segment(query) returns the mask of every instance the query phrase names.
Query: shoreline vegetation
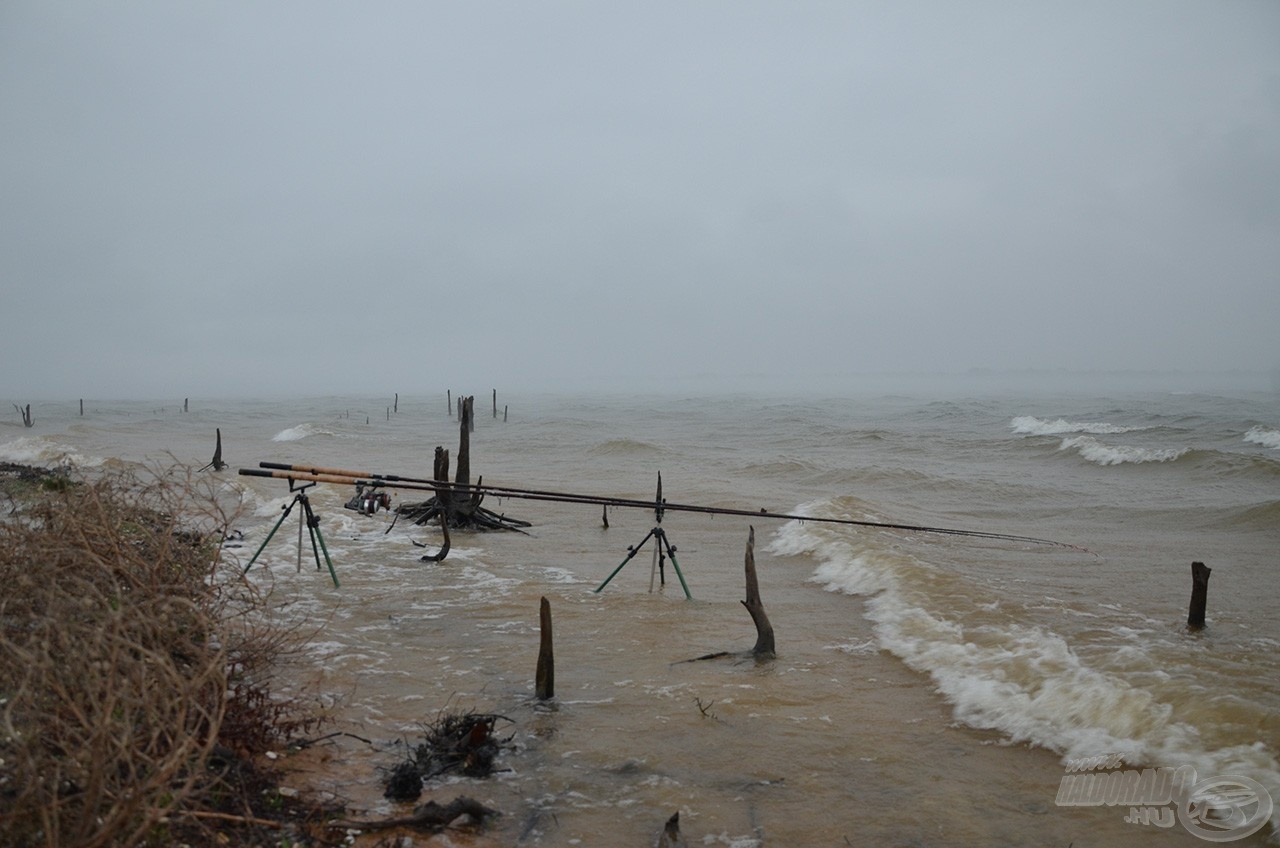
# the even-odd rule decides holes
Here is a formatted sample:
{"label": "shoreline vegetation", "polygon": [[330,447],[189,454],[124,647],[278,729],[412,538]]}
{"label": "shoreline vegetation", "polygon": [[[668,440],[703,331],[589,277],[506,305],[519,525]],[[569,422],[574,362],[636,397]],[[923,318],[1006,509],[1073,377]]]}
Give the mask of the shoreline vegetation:
{"label": "shoreline vegetation", "polygon": [[[447,801],[430,798],[407,814],[379,820],[353,820],[342,797],[288,786],[309,769],[306,752],[343,733],[319,733],[331,715],[303,690],[285,697],[272,684],[300,655],[313,634],[272,615],[272,597],[243,577],[234,522],[242,518],[240,500],[192,468],[92,471],[0,463],[0,722],[0,848],[172,848],[293,848],[331,846],[393,848],[445,831],[452,844],[470,844],[500,812],[462,794]],[[445,709],[397,767],[385,769],[386,797],[405,804],[418,800],[430,779],[453,771],[476,779],[491,776],[495,758],[511,741],[493,732],[502,716]]]}
{"label": "shoreline vegetation", "polygon": [[280,846],[352,844],[356,831],[332,829],[345,812],[340,802],[315,802],[281,786],[284,772],[268,753],[305,747],[326,716],[302,697],[282,698],[271,691],[273,676],[304,644],[307,635],[274,623],[265,613],[268,599],[242,578],[235,557],[223,558],[222,544],[240,505],[221,506],[215,488],[186,468],[145,474],[115,471],[91,478],[64,471],[0,463],[0,703],[0,846]]}

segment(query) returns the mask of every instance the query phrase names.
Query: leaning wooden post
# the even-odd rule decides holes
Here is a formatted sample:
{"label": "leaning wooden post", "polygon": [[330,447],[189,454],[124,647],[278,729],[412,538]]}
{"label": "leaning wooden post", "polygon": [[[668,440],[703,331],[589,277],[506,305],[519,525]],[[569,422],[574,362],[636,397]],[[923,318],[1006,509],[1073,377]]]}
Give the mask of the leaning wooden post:
{"label": "leaning wooden post", "polygon": [[493,418],[497,418],[496,395],[496,387],[493,391]]}
{"label": "leaning wooden post", "polygon": [[758,638],[752,652],[755,656],[775,657],[775,643],[773,629],[765,613],[760,596],[754,558],[754,527],[751,526],[744,560],[746,589],[746,600],[742,602],[751,616],[757,630]]}
{"label": "leaning wooden post", "polygon": [[451,390],[447,390],[447,407],[451,414],[453,410],[453,404],[451,394]]}
{"label": "leaning wooden post", "polygon": [[536,670],[536,697],[541,700],[546,700],[554,696],[554,668],[552,626],[552,620],[549,602],[545,596],[540,601],[540,646]]}
{"label": "leaning wooden post", "polygon": [[398,413],[398,393],[395,393],[393,403],[393,411]]}
{"label": "leaning wooden post", "polygon": [[1202,629],[1205,625],[1205,614],[1207,602],[1207,588],[1211,570],[1202,562],[1192,562],[1192,573],[1193,583],[1187,625],[1193,629]]}

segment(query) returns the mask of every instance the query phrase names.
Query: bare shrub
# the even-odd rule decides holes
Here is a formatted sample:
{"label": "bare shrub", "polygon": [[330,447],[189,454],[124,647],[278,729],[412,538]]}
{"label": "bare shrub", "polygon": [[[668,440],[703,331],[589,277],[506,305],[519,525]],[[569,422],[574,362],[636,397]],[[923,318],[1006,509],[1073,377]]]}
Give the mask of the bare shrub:
{"label": "bare shrub", "polygon": [[0,524],[0,765],[0,844],[63,846],[133,845],[215,841],[200,822],[254,821],[253,796],[261,796],[261,776],[248,780],[248,757],[308,727],[312,719],[299,703],[274,701],[269,690],[271,668],[279,654],[297,646],[296,635],[272,626],[257,614],[263,603],[233,564],[221,563],[219,544],[231,518],[215,490],[202,491],[189,475],[157,473],[145,478],[122,472],[41,493]]}

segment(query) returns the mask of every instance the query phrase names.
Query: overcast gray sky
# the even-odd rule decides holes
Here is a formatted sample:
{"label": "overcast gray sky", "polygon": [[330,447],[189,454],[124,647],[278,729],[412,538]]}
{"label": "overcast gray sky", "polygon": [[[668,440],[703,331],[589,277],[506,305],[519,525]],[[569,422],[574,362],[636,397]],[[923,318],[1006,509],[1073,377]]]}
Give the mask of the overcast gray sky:
{"label": "overcast gray sky", "polygon": [[585,2],[6,2],[0,8],[0,387],[10,398],[162,397],[542,388],[625,388],[654,381],[983,369],[1270,370],[1280,367],[1280,9],[1276,2]]}

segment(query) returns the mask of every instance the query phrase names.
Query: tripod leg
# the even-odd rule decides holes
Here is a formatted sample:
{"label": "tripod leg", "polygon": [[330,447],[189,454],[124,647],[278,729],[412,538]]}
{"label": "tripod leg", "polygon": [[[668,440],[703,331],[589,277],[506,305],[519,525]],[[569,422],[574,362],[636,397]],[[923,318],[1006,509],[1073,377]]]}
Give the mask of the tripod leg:
{"label": "tripod leg", "polygon": [[599,593],[622,569],[629,561],[637,555],[640,550],[650,537],[654,535],[654,531],[652,529],[639,544],[631,548],[627,556],[601,584],[593,592]]}
{"label": "tripod leg", "polygon": [[258,557],[262,552],[288,516],[292,509],[292,503],[285,507],[281,517],[247,564],[242,574],[246,574]]}
{"label": "tripod leg", "polygon": [[304,527],[307,523],[309,509],[305,509],[300,516],[300,522],[298,528],[298,532],[296,554],[296,573],[300,573],[301,569],[303,532]]}
{"label": "tripod leg", "polygon": [[[654,556],[654,566],[658,575],[660,588],[665,588],[665,557],[663,553],[663,545],[661,544],[662,536],[658,535],[659,542],[655,545]],[[652,590],[652,572],[651,574],[651,592]]]}
{"label": "tripod leg", "polygon": [[669,557],[675,570],[687,599],[691,600],[693,599],[682,572],[675,557],[675,551],[663,534],[661,541],[665,546]]}
{"label": "tripod leg", "polygon": [[[320,552],[322,551],[335,588],[339,587],[338,579],[319,528],[319,518],[312,512],[308,501],[304,501],[305,518],[310,534],[313,551],[317,565],[317,570],[320,570]],[[316,549],[318,541],[319,550]]]}
{"label": "tripod leg", "polygon": [[[336,573],[318,526],[312,528],[315,539],[319,541],[319,545],[322,552],[330,574],[336,589],[340,587]],[[317,557],[317,565],[319,568],[319,562]]]}
{"label": "tripod leg", "polygon": [[[318,525],[318,520],[309,514],[304,516],[303,524],[307,527],[314,560],[317,566],[317,571],[321,570],[320,552],[317,545]],[[299,570],[300,572],[301,552],[301,524],[299,534]]]}

